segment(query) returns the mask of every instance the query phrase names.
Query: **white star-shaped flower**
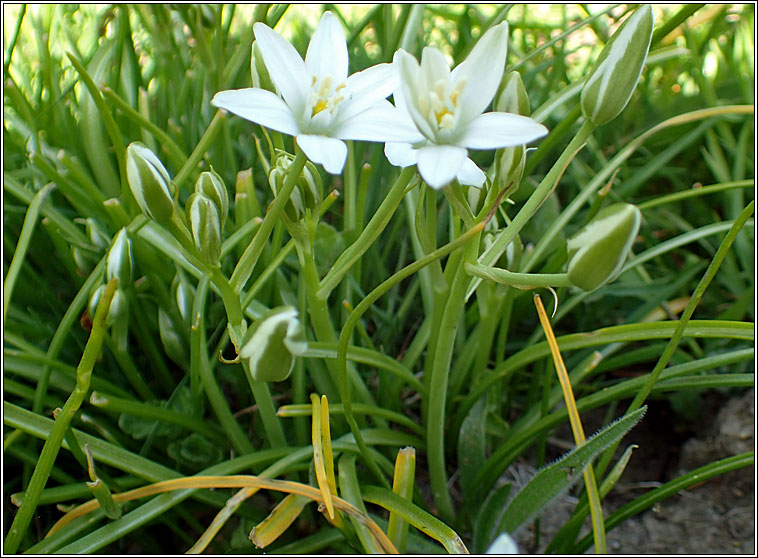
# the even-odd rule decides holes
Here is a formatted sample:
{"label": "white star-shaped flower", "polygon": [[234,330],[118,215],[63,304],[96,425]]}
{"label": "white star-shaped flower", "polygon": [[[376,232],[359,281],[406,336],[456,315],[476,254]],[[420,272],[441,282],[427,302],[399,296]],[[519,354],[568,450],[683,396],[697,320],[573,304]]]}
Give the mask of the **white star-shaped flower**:
{"label": "white star-shaped flower", "polygon": [[386,143],[384,152],[393,165],[404,167],[417,164],[419,173],[429,186],[439,189],[457,178],[461,184],[480,186],[485,182],[485,175],[468,156],[468,149],[493,149],[525,144],[547,134],[547,128],[530,118],[514,114],[498,112],[482,113],[492,100],[499,86],[504,70],[508,32],[507,22],[503,22],[485,33],[465,60],[451,71],[443,54],[437,48],[429,47],[423,48],[421,63],[402,49],[395,53],[393,63],[399,67],[400,85],[394,92],[395,104],[408,114],[423,138],[420,142]]}

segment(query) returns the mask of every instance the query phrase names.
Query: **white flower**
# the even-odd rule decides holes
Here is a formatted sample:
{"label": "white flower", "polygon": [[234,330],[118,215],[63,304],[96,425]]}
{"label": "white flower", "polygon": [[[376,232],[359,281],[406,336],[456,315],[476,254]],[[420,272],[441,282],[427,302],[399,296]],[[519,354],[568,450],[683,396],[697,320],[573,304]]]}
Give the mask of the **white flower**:
{"label": "white flower", "polygon": [[341,172],[347,155],[347,147],[343,140],[388,141],[417,141],[421,136],[401,113],[385,99],[397,86],[397,73],[393,64],[380,64],[348,76],[348,52],[344,33],[336,17],[330,12],[325,11],[310,41],[304,62],[293,46],[264,23],[255,23],[254,28],[256,42],[264,63],[278,94],[259,88],[222,91],[213,96],[212,104],[261,125],[295,137],[299,146],[311,161],[322,164],[328,173],[337,174]]}
{"label": "white flower", "polygon": [[514,114],[495,112],[482,113],[492,100],[499,86],[504,70],[508,32],[506,21],[485,32],[466,59],[451,71],[442,53],[434,47],[424,47],[420,64],[409,54],[402,49],[395,53],[393,63],[399,67],[400,86],[394,93],[395,103],[407,112],[424,139],[417,143],[386,143],[385,153],[392,164],[403,167],[417,164],[419,172],[428,185],[436,189],[441,188],[456,178],[462,184],[480,186],[485,182],[485,175],[468,156],[468,149],[492,149],[525,144],[546,134],[547,128],[530,118]]}

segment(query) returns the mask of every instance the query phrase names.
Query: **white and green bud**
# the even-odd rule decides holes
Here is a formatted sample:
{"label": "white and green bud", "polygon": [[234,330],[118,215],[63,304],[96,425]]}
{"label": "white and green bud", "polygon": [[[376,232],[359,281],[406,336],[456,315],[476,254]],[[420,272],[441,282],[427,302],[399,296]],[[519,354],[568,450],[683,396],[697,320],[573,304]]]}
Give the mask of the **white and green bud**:
{"label": "white and green bud", "polygon": [[[127,300],[121,288],[116,288],[111,302],[106,320],[106,325],[111,326],[124,316],[127,311]],[[90,319],[94,319],[95,313],[99,302],[107,286],[103,284],[94,290],[90,296],[88,307],[88,314]]]}
{"label": "white and green bud", "polygon": [[606,124],[618,116],[628,103],[637,84],[647,57],[651,41],[654,23],[654,17],[651,5],[643,5],[627,18],[610,39],[596,61],[583,87],[580,100],[584,116],[596,126]]}
{"label": "white and green bud", "polygon": [[164,166],[155,154],[141,142],[133,142],[126,149],[126,170],[128,183],[136,201],[144,213],[157,222],[169,222],[174,215],[177,190]]}
{"label": "white and green bud", "polygon": [[247,359],[250,372],[254,380],[265,382],[281,381],[287,379],[294,367],[295,358],[305,352],[307,348],[307,343],[304,331],[295,308],[287,306],[272,310],[255,323],[247,332],[239,354],[240,358]]}
{"label": "white and green bud", "polygon": [[[323,195],[321,178],[315,165],[308,161],[304,167],[285,209],[286,216],[296,222],[304,217],[306,209],[312,210],[322,199]],[[269,174],[269,185],[276,196],[281,189],[288,174],[290,166],[294,160],[293,156],[283,151],[278,151],[276,161],[274,166]]]}
{"label": "white and green bud", "polygon": [[[495,161],[495,176],[501,189],[512,185],[508,195],[515,193],[521,181],[526,160],[526,145],[520,145],[496,150]],[[531,112],[528,96],[520,75],[516,70],[505,75],[501,84],[501,89],[495,101],[494,107],[496,111],[517,114],[524,116],[530,116]]]}
{"label": "white and green bud", "polygon": [[195,192],[203,193],[211,199],[216,205],[220,219],[221,226],[222,230],[228,216],[229,208],[229,197],[228,192],[220,176],[214,170],[202,172],[198,178],[195,185]]}
{"label": "white and green bud", "polygon": [[253,87],[267,90],[276,93],[277,91],[263,60],[257,41],[254,41],[252,45],[251,54],[251,71]]}
{"label": "white and green bud", "polygon": [[213,200],[203,193],[194,192],[187,201],[187,217],[190,224],[194,244],[206,263],[213,266],[219,265],[222,244],[221,225],[218,209]]}
{"label": "white and green bud", "polygon": [[132,258],[131,243],[126,228],[122,228],[115,236],[107,256],[106,263],[106,281],[117,277],[119,288],[124,288],[131,283],[132,269],[133,260]]}
{"label": "white and green bud", "polygon": [[568,259],[567,277],[572,284],[586,291],[592,291],[615,279],[621,270],[639,229],[641,218],[641,212],[637,206],[626,203],[616,203],[600,210],[595,217],[567,241]]}

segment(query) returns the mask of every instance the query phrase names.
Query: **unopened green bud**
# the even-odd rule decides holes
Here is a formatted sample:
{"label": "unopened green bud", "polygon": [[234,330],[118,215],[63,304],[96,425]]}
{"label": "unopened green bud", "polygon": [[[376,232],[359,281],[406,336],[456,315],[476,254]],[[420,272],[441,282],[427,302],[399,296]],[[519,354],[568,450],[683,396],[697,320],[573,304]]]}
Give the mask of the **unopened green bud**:
{"label": "unopened green bud", "polygon": [[119,288],[124,288],[131,283],[132,263],[131,241],[128,236],[126,228],[122,228],[115,236],[107,256],[106,265],[106,279],[109,280],[115,277],[118,279],[118,284]]}
{"label": "unopened green bud", "polygon": [[494,106],[496,112],[504,112],[518,114],[524,116],[530,116],[531,112],[528,96],[519,72],[515,71],[511,71],[504,76],[500,86],[500,92],[497,96]]}
{"label": "unopened green bud", "polygon": [[648,5],[643,5],[627,18],[605,46],[588,77],[581,93],[581,105],[584,116],[597,126],[610,122],[625,108],[637,84],[646,60],[651,41],[654,22],[652,7]]}
{"label": "unopened green bud", "polygon": [[[495,175],[500,188],[510,187],[508,195],[515,194],[521,181],[526,160],[526,149],[525,145],[516,146],[498,149],[495,156]],[[506,74],[501,84],[501,90],[495,101],[495,111],[517,114],[524,116],[530,116],[531,112],[528,96],[520,75],[516,70]]]}
{"label": "unopened green bud", "polygon": [[597,215],[571,238],[567,241],[568,257],[567,275],[572,284],[586,291],[591,291],[613,280],[618,276],[639,229],[641,218],[641,212],[636,206],[626,203],[616,203],[600,210]]}
{"label": "unopened green bud", "polygon": [[245,341],[239,354],[240,358],[248,359],[250,373],[255,381],[269,382],[286,380],[294,367],[295,357],[304,353],[308,347],[304,331],[298,317],[297,309],[288,306],[275,309],[268,313],[248,330]]}
{"label": "unopened green bud", "polygon": [[267,90],[276,93],[277,91],[264,62],[257,41],[254,41],[252,46],[251,59],[251,71],[253,87]]}
{"label": "unopened green bud", "polygon": [[195,192],[189,198],[187,204],[187,215],[195,246],[207,264],[214,266],[218,265],[222,247],[221,225],[218,211],[215,202],[208,196],[199,192]]}
{"label": "unopened green bud", "polygon": [[198,178],[195,185],[195,192],[203,193],[207,196],[215,203],[220,219],[222,230],[227,218],[229,210],[229,197],[228,192],[220,176],[212,170],[202,172]]}
{"label": "unopened green bud", "polygon": [[[306,209],[312,210],[322,199],[322,185],[321,178],[315,165],[308,161],[304,167],[285,209],[286,214],[292,221],[297,221],[303,218]],[[278,151],[276,162],[269,175],[269,185],[276,196],[280,190],[288,174],[290,166],[294,160],[294,156],[282,151]]]}
{"label": "unopened green bud", "polygon": [[[111,301],[106,321],[106,326],[111,326],[124,316],[127,310],[127,300],[121,289],[117,288]],[[88,312],[90,319],[94,319],[95,313],[99,302],[107,286],[103,284],[96,289],[91,294],[88,306]]]}
{"label": "unopened green bud", "polygon": [[159,222],[169,222],[173,217],[177,192],[176,186],[172,183],[167,171],[161,162],[153,152],[143,144],[139,142],[132,142],[126,150],[126,169],[128,182],[135,199],[143,212],[153,219]]}

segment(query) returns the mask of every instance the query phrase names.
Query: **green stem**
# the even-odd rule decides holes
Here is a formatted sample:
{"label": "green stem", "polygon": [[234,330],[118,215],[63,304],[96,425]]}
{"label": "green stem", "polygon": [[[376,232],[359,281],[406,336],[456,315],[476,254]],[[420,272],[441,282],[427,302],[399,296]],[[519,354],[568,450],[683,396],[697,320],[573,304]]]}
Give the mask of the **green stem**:
{"label": "green stem", "polygon": [[344,275],[348,272],[351,267],[368,249],[385,228],[404,196],[406,188],[414,175],[415,171],[415,166],[403,168],[403,170],[372,218],[363,230],[357,240],[347,248],[337,259],[331,269],[322,280],[317,294],[319,298],[326,299],[331,291],[337,286]]}
{"label": "green stem", "polygon": [[45,442],[26,492],[25,498],[11,526],[5,542],[5,552],[15,553],[34,514],[41,494],[47,481],[69,425],[85,398],[89,389],[92,371],[101,349],[106,327],[105,322],[117,285],[115,277],[108,283],[96,310],[91,333],[76,371],[76,385],[57,417],[49,436]]}
{"label": "green stem", "polygon": [[352,412],[352,400],[347,375],[347,349],[353,330],[363,314],[370,308],[372,304],[398,283],[431,263],[448,254],[480,234],[487,221],[480,223],[453,241],[419,259],[402,269],[380,284],[358,304],[348,318],[339,336],[337,361],[338,365],[338,379],[341,396],[346,418],[362,455],[372,472],[384,485],[389,485],[368,450]]}
{"label": "green stem", "polygon": [[453,270],[453,277],[445,306],[436,337],[436,348],[432,366],[429,372],[429,393],[426,422],[427,434],[427,454],[432,492],[440,517],[449,522],[453,520],[455,516],[451,497],[448,489],[445,454],[445,411],[449,376],[455,339],[461,314],[464,308],[466,290],[469,284],[469,277],[464,271],[465,262],[475,261],[478,251],[480,234],[476,234],[467,245],[466,255],[457,264]]}
{"label": "green stem", "polygon": [[254,449],[248,438],[242,430],[230,409],[226,399],[213,373],[213,367],[209,361],[206,343],[207,343],[205,327],[204,310],[208,292],[209,278],[205,277],[200,280],[196,292],[192,315],[194,316],[190,334],[191,346],[191,367],[197,368],[196,372],[200,379],[205,394],[231,446],[241,455],[252,453]]}
{"label": "green stem", "polygon": [[251,275],[261,253],[271,233],[294,189],[307,160],[305,155],[301,150],[289,168],[288,174],[281,189],[269,209],[254,238],[241,257],[231,276],[231,284],[236,292],[240,292]]}
{"label": "green stem", "polygon": [[474,263],[466,263],[464,267],[466,272],[471,275],[481,278],[491,280],[504,285],[527,288],[538,287],[567,287],[572,286],[566,273],[556,274],[535,274],[511,272],[504,269],[494,268]]}
{"label": "green stem", "polygon": [[282,426],[272,399],[268,386],[265,382],[259,382],[253,379],[247,363],[243,359],[242,364],[249,382],[266,434],[268,440],[272,448],[282,448],[288,445],[283,431]]}

